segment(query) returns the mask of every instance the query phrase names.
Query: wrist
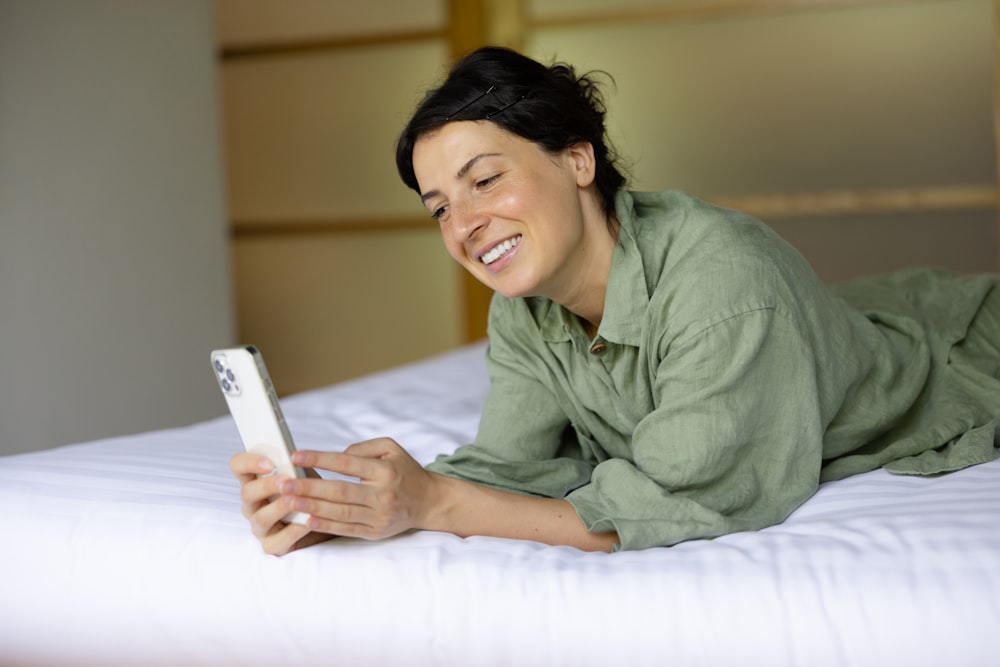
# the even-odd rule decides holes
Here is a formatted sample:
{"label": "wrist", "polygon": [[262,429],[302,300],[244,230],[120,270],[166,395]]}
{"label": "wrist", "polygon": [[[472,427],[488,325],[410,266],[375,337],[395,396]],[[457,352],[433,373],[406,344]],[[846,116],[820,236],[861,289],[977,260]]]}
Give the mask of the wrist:
{"label": "wrist", "polygon": [[450,524],[449,517],[453,512],[455,492],[454,485],[457,480],[438,473],[428,471],[429,479],[423,512],[419,519],[418,529],[443,532],[451,532],[449,528]]}

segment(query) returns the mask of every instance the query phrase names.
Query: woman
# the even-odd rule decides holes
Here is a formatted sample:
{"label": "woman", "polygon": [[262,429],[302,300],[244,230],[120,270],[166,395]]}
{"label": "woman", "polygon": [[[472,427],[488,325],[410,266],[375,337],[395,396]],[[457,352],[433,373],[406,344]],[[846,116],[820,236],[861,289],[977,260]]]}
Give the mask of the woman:
{"label": "woman", "polygon": [[[231,460],[242,485],[243,510],[266,551],[279,555],[337,534],[378,540],[413,528],[527,539],[591,550],[637,549],[764,527],[782,521],[825,481],[884,466],[914,474],[945,472],[995,458],[1000,422],[1000,296],[996,276],[951,277],[928,272],[898,274],[832,291],[823,286],[803,259],[764,225],[734,211],[716,208],[680,192],[629,193],[605,137],[603,105],[594,81],[564,65],[547,67],[509,50],[485,47],[456,64],[446,81],[420,104],[396,146],[398,171],[439,224],[446,247],[454,259],[496,292],[490,311],[488,364],[492,381],[476,442],[423,468],[389,437],[356,444],[341,453],[297,451],[295,464],[360,477],[361,483],[269,478],[270,462],[243,452]],[[307,528],[280,521],[291,509],[312,515]]]}

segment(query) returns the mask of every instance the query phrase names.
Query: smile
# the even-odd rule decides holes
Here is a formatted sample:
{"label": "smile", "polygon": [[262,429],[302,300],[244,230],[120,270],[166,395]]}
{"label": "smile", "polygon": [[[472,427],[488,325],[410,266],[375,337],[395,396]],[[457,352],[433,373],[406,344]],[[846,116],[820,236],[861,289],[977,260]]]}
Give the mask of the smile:
{"label": "smile", "polygon": [[508,239],[498,244],[481,256],[480,259],[484,264],[489,265],[501,258],[518,245],[522,238],[520,234],[514,238]]}

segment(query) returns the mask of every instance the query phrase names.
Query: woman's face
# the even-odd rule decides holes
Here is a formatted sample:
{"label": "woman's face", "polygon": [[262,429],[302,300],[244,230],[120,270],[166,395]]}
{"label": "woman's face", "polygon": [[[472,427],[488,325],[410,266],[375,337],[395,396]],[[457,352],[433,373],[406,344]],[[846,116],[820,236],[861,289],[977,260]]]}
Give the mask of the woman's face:
{"label": "woman's face", "polygon": [[588,269],[593,270],[595,259],[614,245],[593,195],[593,153],[590,144],[579,144],[554,155],[488,121],[459,121],[449,123],[419,139],[414,146],[413,164],[424,205],[439,222],[443,240],[451,256],[487,286],[508,297],[545,296],[565,305],[579,297]]}

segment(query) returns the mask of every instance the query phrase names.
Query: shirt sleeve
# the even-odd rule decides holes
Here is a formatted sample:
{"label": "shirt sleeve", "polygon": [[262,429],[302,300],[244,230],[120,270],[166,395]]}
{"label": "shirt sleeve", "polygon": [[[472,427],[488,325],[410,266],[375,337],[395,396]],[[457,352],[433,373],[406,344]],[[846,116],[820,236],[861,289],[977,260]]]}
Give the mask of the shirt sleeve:
{"label": "shirt sleeve", "polygon": [[475,443],[461,447],[452,454],[440,456],[426,468],[435,472],[521,494],[560,498],[589,480],[593,466],[584,460],[574,432],[566,415],[548,388],[517,362],[526,352],[517,348],[521,342],[517,336],[509,337],[493,329],[491,321],[490,341],[487,353],[487,363],[491,384],[483,409]]}
{"label": "shirt sleeve", "polygon": [[618,531],[621,549],[638,549],[764,527],[781,521],[816,491],[821,464],[823,428],[813,353],[792,319],[774,308],[761,308],[727,318],[677,344],[671,344],[659,365],[654,384],[656,409],[640,421],[633,434],[633,461],[617,458],[596,465],[589,483],[566,496],[590,531]]}

